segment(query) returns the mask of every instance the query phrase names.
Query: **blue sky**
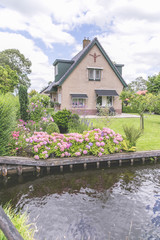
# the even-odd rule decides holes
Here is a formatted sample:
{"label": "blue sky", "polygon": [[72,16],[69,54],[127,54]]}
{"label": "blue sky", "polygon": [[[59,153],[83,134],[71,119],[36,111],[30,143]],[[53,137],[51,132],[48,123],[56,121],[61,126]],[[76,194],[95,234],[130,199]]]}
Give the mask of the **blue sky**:
{"label": "blue sky", "polygon": [[31,84],[31,89],[35,89],[39,91],[46,86],[48,82],[54,80],[54,72],[52,64],[56,58],[70,59],[82,49],[82,42],[85,36],[91,40],[96,36],[113,62],[124,64],[123,73],[123,77],[127,83],[142,75],[146,80],[148,76],[156,74],[160,72],[160,21],[159,0],[75,0],[25,0],[21,1],[17,0],[1,0],[0,5],[0,51],[10,48],[16,48],[28,58],[32,61],[32,73],[30,74]]}

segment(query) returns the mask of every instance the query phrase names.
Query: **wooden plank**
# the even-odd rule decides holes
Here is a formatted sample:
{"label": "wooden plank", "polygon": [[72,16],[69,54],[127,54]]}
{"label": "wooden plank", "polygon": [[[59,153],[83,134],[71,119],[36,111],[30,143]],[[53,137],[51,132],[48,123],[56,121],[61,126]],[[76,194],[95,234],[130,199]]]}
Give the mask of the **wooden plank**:
{"label": "wooden plank", "polygon": [[12,223],[9,218],[5,213],[1,206],[0,207],[0,228],[3,232],[5,236],[6,236],[8,240],[23,240],[23,239],[17,230]]}
{"label": "wooden plank", "polygon": [[122,153],[110,154],[99,157],[95,156],[84,156],[80,157],[62,158],[55,158],[44,160],[36,160],[32,158],[23,157],[3,156],[0,157],[0,164],[15,165],[31,166],[48,167],[57,166],[72,165],[88,163],[102,162],[109,161],[116,161],[123,160],[138,159],[154,157],[159,157],[160,155],[160,150],[154,150],[152,151],[142,151],[138,152]]}

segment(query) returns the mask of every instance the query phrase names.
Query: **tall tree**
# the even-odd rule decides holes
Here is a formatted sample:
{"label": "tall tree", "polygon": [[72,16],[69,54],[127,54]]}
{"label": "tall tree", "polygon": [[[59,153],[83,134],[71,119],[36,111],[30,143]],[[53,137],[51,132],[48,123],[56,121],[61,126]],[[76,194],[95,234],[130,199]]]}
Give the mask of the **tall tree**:
{"label": "tall tree", "polygon": [[9,66],[5,66],[5,68],[1,66],[0,67],[0,90],[2,93],[13,92],[18,83],[18,77],[16,71],[13,71]]}
{"label": "tall tree", "polygon": [[128,89],[132,91],[136,92],[140,90],[146,90],[147,88],[147,80],[143,79],[143,77],[139,77],[134,80],[129,84],[128,85]]}
{"label": "tall tree", "polygon": [[31,85],[30,80],[27,75],[31,73],[31,65],[32,65],[30,60],[23,55],[19,50],[15,49],[7,49],[1,52],[0,53],[0,65],[4,67],[7,65],[13,70],[17,72],[19,82],[17,85],[18,88],[21,85],[23,85],[27,87],[27,88]]}
{"label": "tall tree", "polygon": [[147,88],[148,92],[155,94],[159,94],[157,93],[160,92],[160,72],[158,75],[150,76],[148,78],[147,84]]}
{"label": "tall tree", "polygon": [[22,120],[27,121],[28,119],[28,111],[27,113],[29,101],[28,98],[27,87],[23,85],[20,85],[19,90],[19,97],[20,107],[20,111],[21,119],[24,119]]}

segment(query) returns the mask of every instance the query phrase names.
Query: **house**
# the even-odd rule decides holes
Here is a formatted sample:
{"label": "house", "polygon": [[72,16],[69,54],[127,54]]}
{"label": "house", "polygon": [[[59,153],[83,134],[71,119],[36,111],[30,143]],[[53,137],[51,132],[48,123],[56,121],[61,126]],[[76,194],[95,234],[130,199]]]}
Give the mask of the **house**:
{"label": "house", "polygon": [[146,90],[140,90],[135,93],[139,95],[144,95],[145,96],[148,91]]}
{"label": "house", "polygon": [[128,86],[127,85],[122,76],[122,70],[123,64],[114,64],[109,57],[96,37],[91,42],[88,38],[83,40],[83,48],[76,56],[69,60],[56,59],[53,64],[55,69],[55,80],[45,91],[45,93],[50,93],[51,99],[56,103],[58,102],[59,109],[63,109],[65,108],[77,113],[82,114],[97,114],[97,103],[103,107],[107,106],[110,107],[112,106],[119,115],[122,111],[122,104],[119,96],[124,87]]}

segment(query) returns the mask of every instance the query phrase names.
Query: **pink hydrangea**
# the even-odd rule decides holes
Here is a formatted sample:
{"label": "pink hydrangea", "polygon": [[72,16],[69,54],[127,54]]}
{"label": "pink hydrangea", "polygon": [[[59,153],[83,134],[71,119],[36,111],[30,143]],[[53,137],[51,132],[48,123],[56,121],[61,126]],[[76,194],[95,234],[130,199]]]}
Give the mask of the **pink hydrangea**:
{"label": "pink hydrangea", "polygon": [[86,155],[88,152],[87,150],[84,150],[83,153],[84,154]]}
{"label": "pink hydrangea", "polygon": [[47,151],[43,151],[42,154],[47,154]]}
{"label": "pink hydrangea", "polygon": [[100,142],[96,142],[96,146],[100,147],[101,146]]}
{"label": "pink hydrangea", "polygon": [[100,145],[103,146],[106,144],[103,142],[101,142]]}
{"label": "pink hydrangea", "polygon": [[102,152],[99,152],[98,156],[101,157],[102,156]]}
{"label": "pink hydrangea", "polygon": [[40,156],[36,155],[33,157],[37,160],[40,158],[38,157]]}

